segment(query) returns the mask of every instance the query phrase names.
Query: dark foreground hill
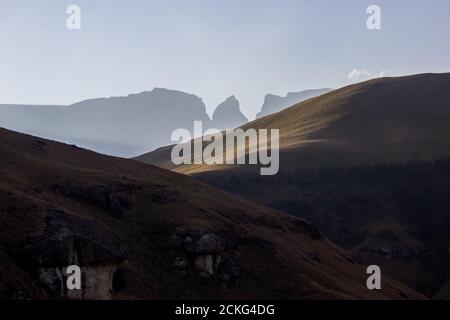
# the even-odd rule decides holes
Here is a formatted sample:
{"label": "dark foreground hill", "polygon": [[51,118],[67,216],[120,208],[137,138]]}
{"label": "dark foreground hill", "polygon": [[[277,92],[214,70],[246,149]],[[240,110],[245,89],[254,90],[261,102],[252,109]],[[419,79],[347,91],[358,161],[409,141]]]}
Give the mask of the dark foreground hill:
{"label": "dark foreground hill", "polygon": [[[70,297],[75,298],[121,298],[125,299],[198,298],[273,298],[322,299],[421,298],[416,292],[384,276],[382,291],[369,291],[366,287],[366,269],[326,238],[307,222],[241,199],[185,176],[134,161],[104,156],[72,146],[41,139],[0,129],[0,297],[9,299]],[[69,292],[65,287],[64,268],[72,264],[80,265],[84,274],[84,292]]]}
{"label": "dark foreground hill", "polygon": [[406,77],[377,79],[339,89],[247,124],[244,128],[280,128],[280,174],[269,177],[260,177],[258,166],[215,166],[203,165],[174,167],[170,162],[166,147],[138,159],[182,172],[192,174],[213,185],[271,207],[309,220],[333,240],[367,263],[380,264],[388,273],[432,297],[450,297],[450,239],[448,235],[450,220],[448,196],[450,192],[450,171],[449,167],[450,149],[450,73],[413,75]]}

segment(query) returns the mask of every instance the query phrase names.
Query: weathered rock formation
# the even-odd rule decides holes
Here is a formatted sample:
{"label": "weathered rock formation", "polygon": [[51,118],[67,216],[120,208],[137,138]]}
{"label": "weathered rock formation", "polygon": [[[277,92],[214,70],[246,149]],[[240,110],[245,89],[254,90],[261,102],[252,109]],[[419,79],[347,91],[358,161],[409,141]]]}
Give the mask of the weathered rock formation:
{"label": "weathered rock formation", "polygon": [[[110,299],[112,295],[112,283],[114,274],[117,268],[124,260],[124,256],[117,239],[113,233],[94,221],[86,219],[58,210],[49,209],[46,219],[46,226],[41,234],[27,238],[20,242],[14,250],[14,255],[19,263],[36,278],[51,295],[72,299]],[[79,266],[81,270],[82,280],[81,290],[69,290],[66,283],[68,276],[66,272],[67,267],[73,265]]]}
{"label": "weathered rock formation", "polygon": [[205,230],[195,230],[184,228],[178,228],[175,234],[170,240],[169,246],[175,251],[175,258],[174,267],[181,276],[185,276],[189,274],[196,274],[200,280],[210,283],[216,283],[228,285],[239,280],[241,273],[240,259],[234,250],[236,246],[232,241],[216,235]]}
{"label": "weathered rock formation", "polygon": [[235,96],[231,96],[218,106],[214,112],[212,118],[214,128],[222,130],[229,129],[233,129],[248,122],[248,120],[242,113],[240,109],[240,104]]}

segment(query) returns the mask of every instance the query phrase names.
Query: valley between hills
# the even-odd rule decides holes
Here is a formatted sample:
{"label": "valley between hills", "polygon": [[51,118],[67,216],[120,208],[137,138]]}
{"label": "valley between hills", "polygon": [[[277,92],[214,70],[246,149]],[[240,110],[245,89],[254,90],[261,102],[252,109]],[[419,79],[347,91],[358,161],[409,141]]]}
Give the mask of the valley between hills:
{"label": "valley between hills", "polygon": [[450,239],[448,231],[450,226],[449,204],[450,182],[450,74],[424,74],[401,77],[375,79],[332,91],[246,124],[241,128],[280,128],[280,172],[274,176],[260,176],[258,165],[191,165],[173,166],[170,160],[170,145],[136,158],[141,161],[186,174],[226,191],[272,208],[309,221],[332,240],[350,252],[355,259],[367,264],[377,264],[389,275],[431,298],[450,298]]}

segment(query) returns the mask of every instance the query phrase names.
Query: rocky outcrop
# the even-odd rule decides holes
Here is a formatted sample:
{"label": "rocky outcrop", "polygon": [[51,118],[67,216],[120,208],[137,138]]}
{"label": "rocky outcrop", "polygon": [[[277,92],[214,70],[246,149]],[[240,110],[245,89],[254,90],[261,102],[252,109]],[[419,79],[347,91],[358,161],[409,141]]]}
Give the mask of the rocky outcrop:
{"label": "rocky outcrop", "polygon": [[214,112],[212,118],[214,128],[222,130],[229,129],[233,129],[248,122],[248,120],[242,113],[240,109],[240,104],[238,100],[234,96],[230,96],[229,98],[218,106]]}
{"label": "rocky outcrop", "polygon": [[184,245],[186,250],[191,253],[199,255],[206,254],[217,254],[224,251],[224,245],[220,239],[216,235],[207,233],[202,236],[197,240],[195,240],[189,236],[184,240]]}
{"label": "rocky outcrop", "polygon": [[235,252],[236,244],[229,240],[212,233],[205,230],[191,229],[180,227],[170,240],[169,245],[173,251],[175,261],[173,265],[176,272],[181,276],[196,275],[200,281],[211,284],[215,284],[230,285],[239,281],[241,274],[241,265],[239,257]]}
{"label": "rocky outcrop", "polygon": [[89,300],[93,299],[98,300],[110,300],[112,297],[112,283],[114,274],[117,269],[117,265],[113,264],[108,264],[104,265],[81,266],[82,278],[82,286],[81,290],[68,290],[66,282],[67,275],[66,272],[66,267],[56,267],[38,268],[38,280],[45,286],[48,291],[61,297],[73,300]]}
{"label": "rocky outcrop", "polygon": [[[13,251],[17,262],[25,268],[37,279],[50,294],[70,299],[110,299],[112,294],[112,283],[114,274],[117,268],[124,260],[125,256],[115,235],[109,230],[94,221],[86,219],[55,209],[50,209],[47,214],[45,229],[41,234],[24,239]],[[66,285],[67,279],[67,267],[74,265],[79,266],[81,270],[82,280],[81,290],[69,290]]]}

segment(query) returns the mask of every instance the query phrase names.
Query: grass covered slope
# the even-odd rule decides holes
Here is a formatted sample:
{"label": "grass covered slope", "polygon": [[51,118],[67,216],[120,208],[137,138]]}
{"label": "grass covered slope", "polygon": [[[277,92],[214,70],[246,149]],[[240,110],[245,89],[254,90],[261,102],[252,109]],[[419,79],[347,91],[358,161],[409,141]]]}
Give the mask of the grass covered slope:
{"label": "grass covered slope", "polygon": [[[300,103],[282,111],[256,120],[243,126],[243,129],[280,129],[280,143],[281,155],[280,170],[287,172],[293,169],[308,167],[312,168],[333,166],[406,162],[410,160],[430,160],[450,157],[450,72],[441,74],[424,74],[393,78],[380,78],[342,88]],[[174,170],[191,174],[199,172],[234,169],[230,166],[186,166],[174,167],[170,160],[170,149],[166,147],[142,156],[138,160]],[[247,170],[256,169],[249,167],[241,169]]]}
{"label": "grass covered slope", "polygon": [[[33,275],[32,270],[15,258],[14,249],[22,239],[44,232],[49,210],[58,210],[68,216],[82,218],[112,232],[119,241],[125,256],[125,262],[121,264],[115,276],[113,297],[131,299],[214,298],[357,299],[386,299],[421,298],[416,292],[383,276],[383,291],[369,291],[366,286],[365,268],[350,258],[347,253],[328,240],[307,223],[298,219],[236,197],[188,177],[134,161],[104,156],[72,146],[41,139],[0,129],[0,298],[47,298],[52,296]],[[226,284],[219,284],[214,275],[206,282],[194,268],[181,276],[174,267],[174,251],[169,244],[179,227],[195,230],[205,230],[233,243],[223,255],[228,255],[239,261],[239,280]],[[108,247],[108,243],[102,243],[100,238],[100,246]]]}
{"label": "grass covered slope", "polygon": [[343,164],[347,165],[364,163],[369,164],[401,162],[412,160],[432,160],[450,156],[450,77],[450,73],[443,74],[425,74],[405,77],[376,79],[343,88],[296,105],[281,112],[264,118],[247,125],[246,128],[281,128],[281,148],[298,161],[287,163],[292,165],[307,164],[317,166]]}

